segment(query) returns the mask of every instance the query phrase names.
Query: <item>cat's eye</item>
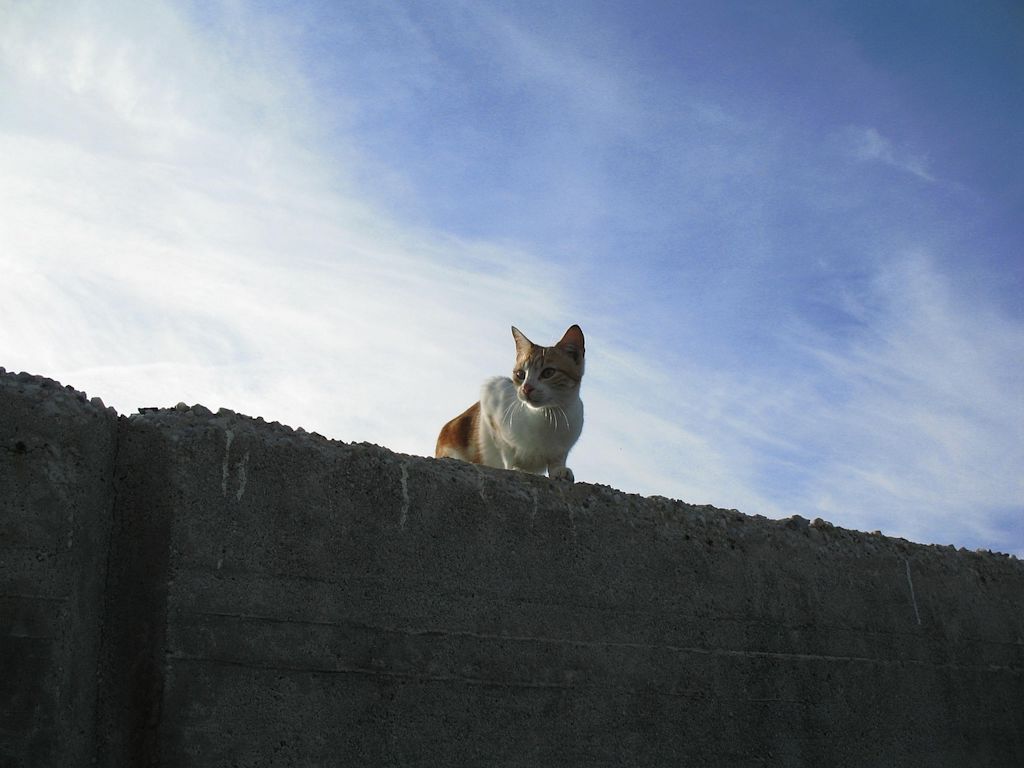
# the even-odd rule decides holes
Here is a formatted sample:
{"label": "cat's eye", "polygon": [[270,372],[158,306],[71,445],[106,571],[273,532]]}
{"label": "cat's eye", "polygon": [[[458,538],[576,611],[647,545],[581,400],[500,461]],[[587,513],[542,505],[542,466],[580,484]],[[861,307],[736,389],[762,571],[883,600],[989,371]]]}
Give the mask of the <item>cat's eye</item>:
{"label": "cat's eye", "polygon": [[514,370],[514,376],[518,381],[522,381],[525,377],[525,371],[521,369]]}
{"label": "cat's eye", "polygon": [[540,376],[543,379],[549,378],[555,373],[555,369],[550,367],[542,369]]}

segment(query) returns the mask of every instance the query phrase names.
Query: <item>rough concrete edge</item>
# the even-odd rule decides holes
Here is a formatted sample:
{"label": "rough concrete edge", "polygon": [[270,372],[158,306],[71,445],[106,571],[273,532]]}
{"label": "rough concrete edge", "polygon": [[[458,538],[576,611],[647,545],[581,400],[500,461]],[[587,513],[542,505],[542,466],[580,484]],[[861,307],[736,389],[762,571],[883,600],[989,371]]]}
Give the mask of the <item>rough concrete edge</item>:
{"label": "rough concrete edge", "polygon": [[929,553],[956,554],[962,557],[1018,564],[1024,573],[1024,563],[1016,555],[981,549],[974,550],[943,544],[928,544],[885,535],[879,531],[867,532],[841,527],[820,518],[812,520],[798,515],[777,519],[709,505],[698,505],[659,495],[646,496],[625,492],[604,484],[579,481],[569,486],[542,476],[470,464],[461,461],[400,453],[370,442],[349,443],[259,417],[253,417],[223,408],[214,413],[204,406],[179,403],[174,407],[142,409],[128,418],[131,422],[152,425],[167,431],[171,440],[179,440],[187,428],[206,424],[222,429],[250,431],[274,442],[301,443],[374,451],[404,466],[414,463],[435,466],[433,470],[460,474],[472,485],[479,485],[485,481],[509,492],[557,492],[565,502],[584,500],[595,496],[610,500],[633,516],[654,521],[672,519],[690,524],[724,527],[753,524],[783,533],[806,536],[820,535],[824,541],[858,544],[873,553],[888,550],[900,559]]}
{"label": "rough concrete edge", "polygon": [[[470,477],[485,477],[507,488],[507,483],[527,484],[534,489],[557,489],[559,493],[581,499],[588,495],[598,495],[612,499],[620,506],[628,507],[631,514],[659,518],[676,516],[680,521],[719,526],[752,522],[757,525],[801,535],[820,534],[829,541],[844,540],[850,543],[858,543],[874,553],[884,548],[902,558],[930,553],[956,554],[974,560],[988,560],[994,563],[1010,563],[1024,572],[1024,561],[1013,554],[984,549],[970,549],[949,544],[923,543],[885,535],[879,531],[867,532],[841,527],[820,518],[810,520],[797,514],[780,519],[707,505],[696,505],[680,500],[658,495],[646,496],[625,492],[600,483],[578,482],[569,487],[541,476],[468,464],[454,460],[398,453],[383,446],[367,442],[351,443],[326,437],[318,433],[221,408],[215,413],[204,405],[180,402],[170,407],[140,407],[136,413],[121,417],[130,425],[145,424],[169,430],[170,440],[177,440],[182,435],[176,430],[183,425],[209,423],[221,428],[245,428],[277,441],[294,442],[311,441],[316,444],[377,451],[399,462],[437,462],[454,472],[473,473]],[[42,382],[72,392],[80,402],[102,407],[116,414],[115,409],[103,405],[102,400],[48,378],[24,372],[13,375],[0,367],[0,376],[14,376],[17,380]]]}

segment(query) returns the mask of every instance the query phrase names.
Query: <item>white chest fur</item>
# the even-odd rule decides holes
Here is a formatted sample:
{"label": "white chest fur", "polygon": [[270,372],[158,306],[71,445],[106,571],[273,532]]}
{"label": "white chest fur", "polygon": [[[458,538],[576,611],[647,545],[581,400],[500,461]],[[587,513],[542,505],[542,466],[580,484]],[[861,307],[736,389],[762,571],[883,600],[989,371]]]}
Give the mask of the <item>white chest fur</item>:
{"label": "white chest fur", "polygon": [[483,463],[493,466],[539,473],[563,470],[569,452],[579,437],[583,427],[583,405],[576,389],[566,397],[543,408],[533,408],[518,399],[514,382],[509,378],[495,377],[484,383],[481,393],[480,445]]}

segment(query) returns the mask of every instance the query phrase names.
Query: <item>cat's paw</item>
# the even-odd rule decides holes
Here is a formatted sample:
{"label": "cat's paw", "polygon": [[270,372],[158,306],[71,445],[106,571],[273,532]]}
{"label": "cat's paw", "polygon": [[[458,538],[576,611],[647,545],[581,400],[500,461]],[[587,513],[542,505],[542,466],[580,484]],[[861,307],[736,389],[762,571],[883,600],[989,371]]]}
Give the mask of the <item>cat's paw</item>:
{"label": "cat's paw", "polygon": [[555,480],[566,481],[570,483],[574,483],[574,476],[572,470],[567,467],[560,467],[549,472],[549,477]]}

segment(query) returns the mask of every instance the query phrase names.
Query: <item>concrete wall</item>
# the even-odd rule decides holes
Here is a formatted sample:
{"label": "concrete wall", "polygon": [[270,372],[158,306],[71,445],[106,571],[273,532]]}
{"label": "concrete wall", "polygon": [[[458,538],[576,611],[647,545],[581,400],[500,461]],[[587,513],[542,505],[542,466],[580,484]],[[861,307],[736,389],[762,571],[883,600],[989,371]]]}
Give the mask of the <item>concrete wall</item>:
{"label": "concrete wall", "polygon": [[917,545],[795,519],[778,522],[580,483],[567,487],[542,478],[390,453],[376,446],[343,444],[225,412],[215,415],[199,407],[120,418],[76,393],[32,377],[0,375],[0,765],[200,766],[431,765],[558,766],[699,765],[760,766],[1024,766],[1024,564],[1014,558]]}
{"label": "concrete wall", "polygon": [[104,584],[109,541],[117,431],[117,416],[48,380],[5,375],[0,368],[0,766],[86,766],[94,751],[98,659]]}

